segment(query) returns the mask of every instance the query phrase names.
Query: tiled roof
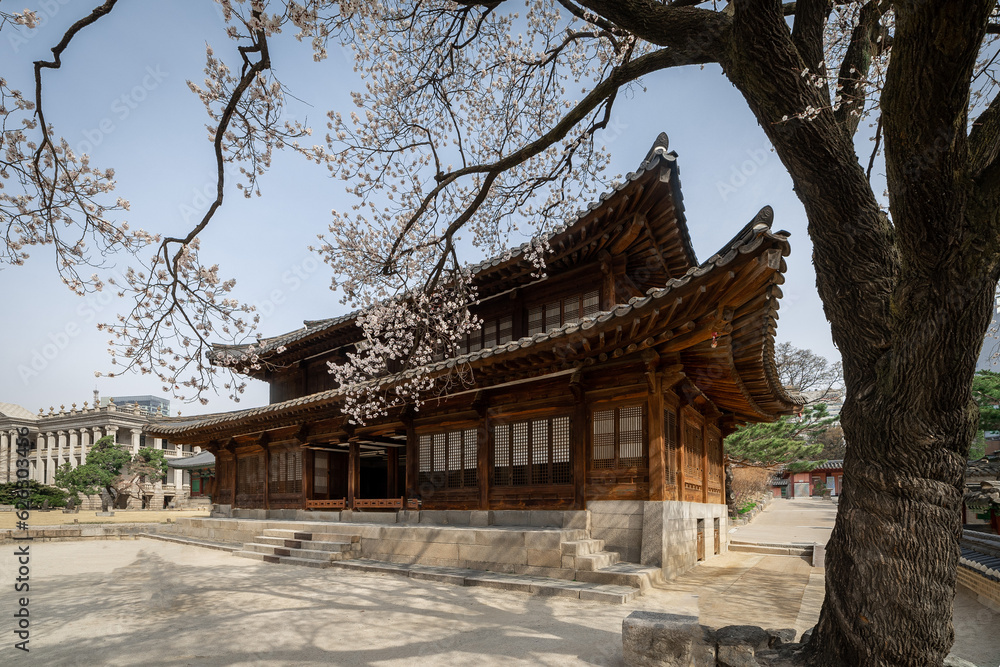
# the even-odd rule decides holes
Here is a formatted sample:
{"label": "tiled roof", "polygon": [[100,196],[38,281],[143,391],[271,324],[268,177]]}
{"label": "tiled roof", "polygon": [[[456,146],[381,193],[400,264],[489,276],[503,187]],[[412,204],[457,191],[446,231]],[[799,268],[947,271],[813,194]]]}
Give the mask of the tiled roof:
{"label": "tiled roof", "polygon": [[843,459],[838,459],[836,460],[829,460],[814,469],[817,470],[822,470],[843,469]]}
{"label": "tiled roof", "polygon": [[[388,387],[419,375],[433,375],[449,371],[464,364],[485,361],[582,331],[615,327],[616,323],[640,310],[664,307],[673,300],[678,290],[716,271],[721,271],[738,257],[758,250],[767,239],[783,247],[783,255],[788,253],[787,231],[772,232],[769,225],[773,217],[770,207],[766,207],[737,234],[729,244],[700,266],[690,268],[684,276],[669,280],[663,288],[648,290],[646,296],[633,298],[609,311],[498,346],[447,359],[397,374],[373,379],[354,387],[333,389],[257,408],[195,417],[169,417],[153,420],[148,427],[150,432],[167,436],[181,433],[193,428],[206,428],[261,417],[289,413],[305,407],[318,407],[338,403],[345,393],[373,387]],[[802,401],[797,395],[791,396],[778,382],[773,362],[774,313],[768,315],[763,330],[771,343],[763,352],[765,368],[771,368],[773,377],[769,377],[770,395],[787,406],[801,405]],[[754,398],[747,393],[746,399],[753,406]]]}
{"label": "tiled roof", "polygon": [[[611,190],[600,195],[597,201],[592,202],[584,209],[578,210],[573,217],[563,224],[520,245],[469,267],[472,274],[479,274],[518,259],[534,244],[542,240],[549,241],[568,230],[586,216],[603,206],[606,201],[655,167],[665,165],[676,168],[676,153],[668,151],[668,136],[664,133],[660,133],[644,160],[635,171],[628,173],[623,181]],[[359,309],[337,317],[304,321],[304,327],[285,334],[263,339],[253,344],[258,355],[264,355],[278,348],[298,341],[320,332],[338,327],[351,322],[363,311]],[[676,220],[683,242],[681,247],[691,267],[697,267],[697,262],[680,199],[678,179],[674,178],[674,195],[678,207]],[[213,348],[208,354],[209,360],[216,361],[228,353],[238,355],[250,348],[248,344],[234,345],[213,344]]]}
{"label": "tiled roof", "polygon": [[191,469],[211,467],[215,465],[215,455],[206,450],[204,450],[191,457],[183,458],[175,458],[167,459],[167,463],[168,467],[178,469]]}

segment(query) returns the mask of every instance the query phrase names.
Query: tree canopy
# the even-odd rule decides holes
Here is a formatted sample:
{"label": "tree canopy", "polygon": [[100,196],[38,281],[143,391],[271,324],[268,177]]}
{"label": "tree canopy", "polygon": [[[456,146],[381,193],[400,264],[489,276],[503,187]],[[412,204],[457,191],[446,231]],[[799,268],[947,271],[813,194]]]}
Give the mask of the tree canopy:
{"label": "tree canopy", "polygon": [[[242,192],[251,197],[278,147],[296,151],[348,182],[359,200],[351,211],[337,211],[316,249],[333,270],[334,282],[354,305],[370,307],[361,321],[370,344],[337,371],[344,384],[384,372],[391,361],[419,367],[439,345],[476,326],[466,307],[476,299],[455,241],[462,230],[485,252],[505,250],[510,232],[527,219],[534,230],[554,224],[608,181],[600,138],[617,99],[639,92],[643,75],[676,67],[716,63],[743,97],[789,173],[808,216],[819,293],[842,359],[847,398],[841,418],[846,441],[845,488],[835,530],[828,546],[826,599],[807,654],[813,665],[940,665],[953,641],[951,612],[956,578],[959,492],[976,420],[970,383],[1000,275],[1000,93],[996,75],[996,0],[937,1],[736,0],[725,5],[694,0],[538,0],[525,7],[506,1],[220,1],[239,59],[227,64],[208,48],[205,83],[190,85],[206,107],[218,178],[215,199],[198,223],[176,236],[129,227],[120,216],[129,203],[113,194],[113,171],[76,154],[48,120],[43,98],[48,70],[58,69],[80,31],[96,31],[118,2],[107,0],[73,25],[53,48],[52,59],[35,62],[35,93],[28,98],[1,81],[0,220],[6,232],[4,263],[21,264],[30,246],[51,245],[68,286],[79,293],[109,285],[135,301],[132,311],[104,325],[124,366],[153,374],[168,387],[198,393],[213,385],[202,354],[211,340],[250,336],[254,315],[231,297],[232,282],[199,256],[198,238],[227,196],[226,162],[240,166]],[[310,128],[281,118],[286,92],[273,70],[268,41],[282,28],[294,28],[319,60],[337,42],[352,50],[366,87],[354,93],[355,111],[330,109],[324,144],[305,145]],[[105,252],[137,252],[136,267],[114,284],[90,270]],[[348,406],[358,418],[380,404],[415,400],[424,387],[417,376],[394,395],[363,397]],[[253,349],[223,363],[234,371],[262,363]],[[857,129],[868,114],[877,119],[872,151]],[[0,21],[34,25],[38,15],[0,13]],[[542,271],[545,243],[526,252]]]}
{"label": "tree canopy", "polygon": [[167,470],[166,458],[161,450],[142,448],[133,456],[125,446],[116,444],[112,436],[104,436],[98,440],[88,452],[86,463],[73,467],[67,462],[56,470],[54,481],[57,486],[67,490],[75,499],[82,495],[98,495],[105,491],[115,507],[119,506],[122,499],[132,495],[140,495],[142,483],[154,483],[165,479]]}
{"label": "tree canopy", "polygon": [[824,446],[817,438],[838,419],[828,414],[826,405],[820,403],[804,407],[801,416],[783,417],[776,421],[750,424],[743,426],[725,439],[725,451],[731,458],[765,466],[783,465],[784,469],[791,472],[810,471],[826,461],[818,458]]}

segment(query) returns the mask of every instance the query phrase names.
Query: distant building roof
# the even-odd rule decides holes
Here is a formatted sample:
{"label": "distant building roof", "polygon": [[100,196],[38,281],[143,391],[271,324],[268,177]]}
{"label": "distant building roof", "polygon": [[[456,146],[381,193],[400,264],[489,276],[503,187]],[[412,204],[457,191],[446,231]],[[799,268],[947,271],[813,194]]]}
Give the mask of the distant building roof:
{"label": "distant building roof", "polygon": [[820,470],[843,469],[843,459],[838,459],[836,460],[829,460],[814,469],[816,470]]}
{"label": "distant building roof", "polygon": [[193,469],[210,467],[214,467],[215,463],[215,456],[210,452],[205,450],[192,457],[186,458],[167,459],[167,464],[169,468],[184,469]]}
{"label": "distant building roof", "polygon": [[38,417],[19,405],[0,402],[0,416],[4,416],[16,419],[35,421]]}

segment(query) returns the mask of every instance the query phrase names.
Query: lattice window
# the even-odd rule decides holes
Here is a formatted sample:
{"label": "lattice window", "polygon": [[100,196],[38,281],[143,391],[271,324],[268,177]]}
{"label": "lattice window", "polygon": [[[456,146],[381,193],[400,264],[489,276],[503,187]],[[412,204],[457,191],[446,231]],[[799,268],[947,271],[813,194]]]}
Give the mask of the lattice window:
{"label": "lattice window", "polygon": [[498,319],[498,344],[500,345],[508,343],[513,340],[513,319],[511,315],[507,315]]}
{"label": "lattice window", "polygon": [[599,310],[600,298],[597,289],[586,293],[573,295],[562,300],[531,307],[528,312],[528,334],[531,335],[559,327],[566,324],[579,321],[581,317],[596,314]]}
{"label": "lattice window", "polygon": [[708,459],[709,463],[708,474],[709,481],[714,483],[717,488],[722,483],[722,449],[720,439],[714,436],[709,438],[707,445],[708,447]]}
{"label": "lattice window", "polygon": [[325,495],[328,491],[328,474],[329,456],[328,452],[315,452],[314,459],[314,473],[313,490],[316,494]]}
{"label": "lattice window", "polygon": [[665,445],[667,457],[666,464],[667,468],[666,483],[672,486],[676,486],[676,474],[678,469],[677,463],[679,439],[677,425],[677,418],[676,414],[673,410],[668,408],[664,412]]}
{"label": "lattice window", "polygon": [[597,469],[622,469],[627,468],[644,469],[648,468],[648,453],[644,409],[640,404],[593,412],[592,418],[593,438],[592,468]]}
{"label": "lattice window", "polygon": [[685,474],[687,481],[699,484],[702,478],[703,462],[702,458],[704,446],[703,435],[701,427],[695,423],[691,422],[685,422],[685,449],[684,453],[685,467]]}
{"label": "lattice window", "polygon": [[537,333],[542,333],[544,326],[544,306],[539,305],[529,309],[528,314],[528,335],[531,336]]}
{"label": "lattice window", "polygon": [[237,494],[254,495],[263,494],[264,482],[263,455],[239,457],[237,467]]}
{"label": "lattice window", "polygon": [[269,493],[300,493],[302,489],[302,474],[301,451],[288,452],[284,451],[272,453],[270,461]]}
{"label": "lattice window", "polygon": [[593,468],[598,469],[608,469],[616,467],[615,460],[615,410],[606,410],[593,412]]}
{"label": "lattice window", "polygon": [[493,484],[499,486],[514,486],[570,483],[572,479],[570,456],[570,417],[554,417],[493,425]]}
{"label": "lattice window", "polygon": [[422,486],[428,483],[435,488],[469,488],[477,486],[477,429],[466,429],[422,435],[418,439],[419,457],[419,482]]}

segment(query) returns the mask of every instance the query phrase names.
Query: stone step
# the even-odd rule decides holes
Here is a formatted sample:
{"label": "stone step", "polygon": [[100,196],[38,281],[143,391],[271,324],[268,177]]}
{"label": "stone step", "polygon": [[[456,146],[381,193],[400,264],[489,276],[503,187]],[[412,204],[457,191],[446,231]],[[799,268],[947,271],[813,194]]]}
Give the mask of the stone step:
{"label": "stone step", "polygon": [[241,549],[240,545],[194,538],[171,535],[167,535],[147,533],[140,533],[136,537],[151,539],[168,542],[217,550],[223,551],[234,552]]}
{"label": "stone step", "polygon": [[[352,557],[351,543],[317,542],[288,540],[290,544],[301,545],[289,547],[281,545],[263,544],[258,542],[245,544],[242,550],[284,557],[292,557],[316,560],[339,560]],[[324,548],[316,548],[320,545]]]}
{"label": "stone step", "polygon": [[643,591],[663,582],[662,569],[655,567],[629,563],[617,563],[608,567],[595,571],[587,571],[581,570],[577,572],[577,581],[587,582],[605,585],[627,586],[636,588]]}
{"label": "stone step", "polygon": [[799,545],[788,545],[780,546],[746,543],[738,543],[730,542],[729,547],[729,551],[770,555],[784,555],[802,557],[811,557],[813,550],[812,546],[806,547]]}
{"label": "stone step", "polygon": [[639,592],[635,587],[573,581],[528,575],[506,574],[467,569],[419,565],[404,565],[364,559],[333,562],[332,567],[357,572],[394,575],[449,584],[490,588],[497,590],[522,592],[534,595],[549,595],[618,604],[623,604],[632,600]]}
{"label": "stone step", "polygon": [[583,540],[568,541],[562,542],[560,546],[562,555],[567,556],[579,556],[599,553],[604,551],[605,541],[598,539],[581,539]]}
{"label": "stone step", "polygon": [[603,552],[593,553],[574,557],[575,562],[574,566],[577,571],[596,571],[608,568],[618,563],[620,558],[617,552]]}
{"label": "stone step", "polygon": [[303,540],[292,539],[288,539],[284,537],[274,537],[262,535],[255,538],[255,543],[260,544],[292,548],[301,548]]}
{"label": "stone step", "polygon": [[330,568],[333,562],[329,560],[319,560],[295,557],[270,555],[252,551],[237,551],[232,554],[236,556],[258,560],[263,562],[280,564],[304,566],[318,568]]}
{"label": "stone step", "polygon": [[285,539],[309,540],[339,542],[360,542],[360,536],[351,532],[350,529],[338,530],[332,526],[329,530],[325,526],[323,530],[306,531],[304,530],[276,529],[270,528],[263,531],[262,535],[266,537],[271,537]]}
{"label": "stone step", "polygon": [[303,541],[300,548],[307,549],[334,552],[343,552],[360,551],[360,541],[331,541],[314,539],[309,541]]}
{"label": "stone step", "polygon": [[298,530],[274,529],[265,529],[261,535],[265,537],[279,538],[289,540],[312,540],[312,532],[306,532]]}

